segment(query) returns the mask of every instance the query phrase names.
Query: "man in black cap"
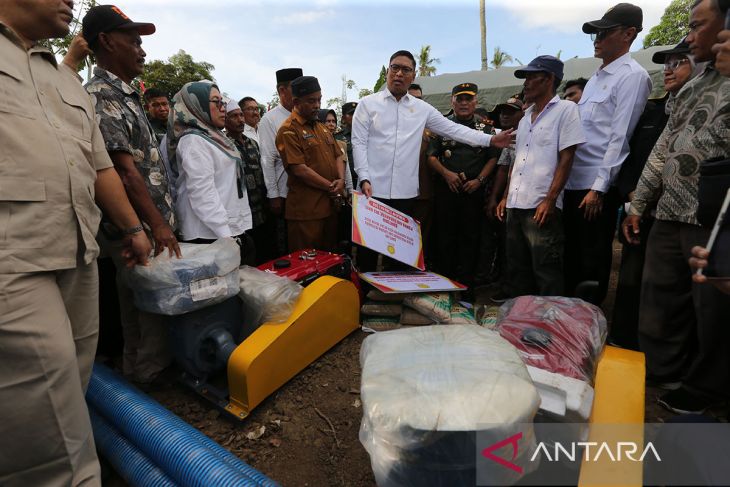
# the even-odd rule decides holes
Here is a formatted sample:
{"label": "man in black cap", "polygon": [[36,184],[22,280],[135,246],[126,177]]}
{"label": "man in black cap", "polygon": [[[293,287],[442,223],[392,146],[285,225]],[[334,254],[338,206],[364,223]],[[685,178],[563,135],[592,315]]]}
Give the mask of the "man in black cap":
{"label": "man in black cap", "polygon": [[[515,71],[515,76],[524,80],[525,104],[533,104],[526,111],[518,126],[515,150],[515,161],[511,168],[508,188],[500,208],[506,207],[506,262],[509,292],[514,296],[533,294],[548,296],[564,295],[564,231],[562,221],[563,189],[569,176],[576,148],[586,140],[576,104],[559,98],[556,93],[563,76],[563,63],[555,57],[543,55],[536,58],[526,66]],[[505,216],[500,210],[500,220]]]}
{"label": "man in black cap", "polygon": [[[436,136],[431,139],[427,152],[429,165],[437,176],[434,182],[434,219],[436,246],[434,262],[439,272],[472,288],[479,254],[481,230],[481,214],[485,192],[495,168],[500,149],[481,147],[476,147],[441,136]],[[478,86],[473,83],[460,83],[452,88],[452,105],[454,112],[448,119],[467,127],[489,133],[488,129],[475,114]]]}
{"label": "man in black cap", "polygon": [[294,105],[290,83],[303,74],[302,69],[298,68],[287,68],[276,71],[276,88],[279,99],[279,104],[264,115],[259,123],[259,143],[261,154],[261,162],[266,183],[267,195],[273,217],[277,223],[277,247],[280,254],[287,254],[287,234],[285,220],[283,216],[287,194],[287,174],[284,169],[282,160],[277,150],[275,140],[280,126],[290,115]]}
{"label": "man in black cap", "polygon": [[[82,20],[83,35],[95,55],[97,63],[93,77],[85,87],[94,100],[99,126],[108,152],[125,185],[129,199],[146,225],[154,243],[156,256],[166,249],[170,255],[181,255],[175,233],[177,223],[170,191],[169,178],[158,147],[157,139],[144,111],[142,98],[131,85],[132,80],[143,72],[145,53],[141,46],[141,35],[151,34],[156,30],[153,24],[132,22],[121,10],[111,5],[99,5],[90,9]],[[103,247],[112,258],[117,269],[117,287],[124,340],[124,374],[138,383],[150,383],[172,362],[167,345],[166,321],[159,315],[143,312],[134,306],[132,292],[123,277],[123,234],[103,218],[99,239]]]}
{"label": "man in black cap", "polygon": [[285,215],[287,222],[289,251],[315,248],[334,252],[337,242],[337,217],[336,206],[345,196],[345,167],[344,156],[332,134],[318,119],[322,94],[317,78],[309,76],[301,76],[291,83],[294,108],[292,114],[279,128],[276,139],[276,146],[289,176],[288,182],[289,190],[285,208]]}
{"label": "man in black cap", "polygon": [[351,132],[353,115],[357,106],[357,102],[348,102],[343,104],[341,110],[342,115],[341,124],[341,129],[335,136],[336,139],[345,141],[347,144],[347,158],[350,168],[352,179],[353,187],[357,189],[357,175],[354,169],[354,165],[352,149],[352,137]]}
{"label": "man in black cap", "polygon": [[[622,166],[616,181],[616,187],[623,203],[630,202],[646,162],[656,142],[667,123],[672,106],[680,89],[702,69],[695,64],[690,52],[689,45],[684,40],[674,48],[653,53],[652,61],[663,66],[665,95],[659,98],[649,99],[639,121],[629,144],[629,154]],[[625,239],[624,232],[620,230],[619,239],[623,245],[612,323],[609,336],[611,342],[623,347],[638,350],[638,336],[637,332],[641,283],[647,240],[642,238],[639,242],[630,242]],[[641,221],[641,235],[648,235],[654,220],[651,215],[646,215]],[[621,210],[622,226],[629,225],[635,217],[626,218],[626,212]]]}
{"label": "man in black cap", "polygon": [[584,23],[582,30],[593,38],[595,57],[602,59],[601,66],[588,82],[578,105],[587,141],[576,150],[572,171],[566,186],[564,216],[566,232],[566,254],[572,257],[566,260],[566,294],[573,295],[578,284],[585,281],[598,281],[598,288],[590,299],[594,304],[601,304],[607,292],[611,266],[612,248],[620,200],[613,186],[621,165],[628,155],[628,142],[640,117],[651,89],[651,81],[648,74],[629,54],[629,49],[642,28],[643,10],[632,4],[620,3],[607,11],[601,19]]}

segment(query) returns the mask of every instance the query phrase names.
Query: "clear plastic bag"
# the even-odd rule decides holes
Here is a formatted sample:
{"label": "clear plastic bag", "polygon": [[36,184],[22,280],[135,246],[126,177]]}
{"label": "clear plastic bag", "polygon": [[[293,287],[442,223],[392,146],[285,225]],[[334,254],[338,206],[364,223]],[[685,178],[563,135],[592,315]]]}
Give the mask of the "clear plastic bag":
{"label": "clear plastic bag", "polygon": [[529,296],[522,296],[505,302],[500,309],[501,317],[498,327],[499,334],[514,345],[523,357],[526,364],[593,384],[597,362],[606,340],[607,330],[607,322],[600,308],[577,298]]}
{"label": "clear plastic bag", "polygon": [[[471,325],[437,325],[400,329],[372,335],[364,340],[360,354],[362,371],[361,388],[363,415],[359,436],[361,442],[369,454],[378,486],[436,486],[475,485],[477,446],[483,448],[520,432],[525,434],[518,457],[511,461],[525,469],[525,475],[535,466],[528,461],[536,446],[532,430],[524,431],[525,423],[531,423],[538,409],[539,397],[522,360],[514,348],[494,331]],[[496,467],[491,473],[489,485],[509,485],[519,479],[517,474],[494,463]]]}
{"label": "clear plastic bag", "polygon": [[274,273],[262,271],[256,268],[242,265],[239,270],[240,286],[239,296],[244,301],[245,317],[247,322],[256,325],[266,322],[282,323],[288,319],[303,289],[299,283],[288,278],[279,276]]}
{"label": "clear plastic bag", "polygon": [[204,308],[213,304],[219,303],[237,294],[239,290],[239,285],[237,269],[240,263],[240,247],[232,238],[222,238],[210,244],[179,243],[183,258],[170,257],[167,251],[150,260],[150,266],[136,266],[126,271],[125,278],[134,296],[135,305],[138,309],[152,313],[167,315],[178,315]]}

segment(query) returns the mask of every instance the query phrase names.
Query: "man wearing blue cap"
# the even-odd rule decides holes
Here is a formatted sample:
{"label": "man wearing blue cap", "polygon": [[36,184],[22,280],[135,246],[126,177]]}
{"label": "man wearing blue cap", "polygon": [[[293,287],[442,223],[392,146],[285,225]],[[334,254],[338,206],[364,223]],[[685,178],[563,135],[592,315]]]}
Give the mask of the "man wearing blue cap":
{"label": "man wearing blue cap", "polygon": [[515,76],[524,80],[525,104],[533,104],[526,111],[517,128],[515,160],[511,170],[507,192],[498,210],[499,219],[503,219],[506,211],[506,255],[510,292],[515,296],[533,294],[552,296],[564,294],[564,286],[562,202],[563,190],[570,173],[576,148],[586,140],[576,104],[559,98],[555,93],[563,77],[563,62],[552,56],[539,56],[524,67],[515,71]]}
{"label": "man wearing blue cap", "polygon": [[641,8],[628,3],[620,3],[611,8],[598,20],[586,22],[583,26],[583,32],[591,35],[594,47],[594,56],[602,60],[602,64],[586,85],[578,105],[587,141],[576,151],[573,167],[565,191],[565,215],[566,253],[573,257],[566,264],[566,293],[573,294],[578,283],[585,281],[598,281],[599,287],[591,301],[597,304],[603,301],[608,287],[612,255],[612,245],[620,203],[618,192],[614,186],[616,177],[629,151],[628,143],[642,113],[652,86],[648,73],[629,55],[629,49],[642,28],[643,14]]}

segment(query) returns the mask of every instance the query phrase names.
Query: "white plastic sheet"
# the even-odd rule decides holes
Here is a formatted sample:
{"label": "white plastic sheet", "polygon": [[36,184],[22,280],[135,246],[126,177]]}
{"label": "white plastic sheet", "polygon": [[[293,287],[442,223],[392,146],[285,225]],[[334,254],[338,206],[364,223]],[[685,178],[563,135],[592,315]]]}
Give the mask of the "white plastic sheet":
{"label": "white plastic sheet", "polygon": [[126,272],[126,279],[133,293],[136,306],[141,310],[164,315],[177,315],[197,310],[223,301],[237,294],[239,290],[238,267],[240,263],[240,247],[232,238],[224,238],[209,244],[179,243],[183,258],[169,257],[167,250],[150,260],[150,266],[136,266]]}
{"label": "white plastic sheet", "polygon": [[[370,455],[373,471],[379,486],[474,485],[477,449],[477,434],[499,441],[514,434],[527,423],[531,423],[538,409],[539,397],[523,362],[515,348],[493,331],[471,325],[452,325],[448,326],[428,326],[390,331],[369,336],[364,340],[360,355],[362,370],[361,394],[363,415],[359,439]],[[513,462],[524,467],[526,475],[532,467],[527,460],[535,448],[534,437],[531,431],[525,437],[526,446]],[[492,485],[509,485],[520,478],[501,466]]]}

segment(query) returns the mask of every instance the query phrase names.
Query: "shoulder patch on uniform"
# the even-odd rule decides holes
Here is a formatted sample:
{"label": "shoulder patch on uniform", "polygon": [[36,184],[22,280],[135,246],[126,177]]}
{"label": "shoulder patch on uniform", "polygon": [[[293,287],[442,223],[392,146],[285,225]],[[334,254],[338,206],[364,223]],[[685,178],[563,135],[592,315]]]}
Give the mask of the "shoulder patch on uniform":
{"label": "shoulder patch on uniform", "polygon": [[283,131],[282,134],[287,135],[285,134],[295,135],[297,134],[293,131],[287,130],[285,131]]}

